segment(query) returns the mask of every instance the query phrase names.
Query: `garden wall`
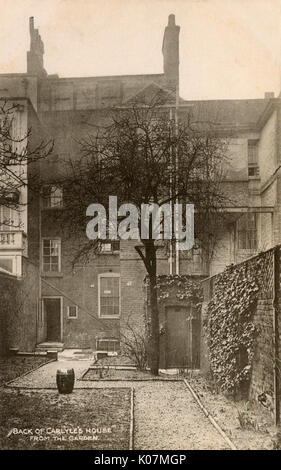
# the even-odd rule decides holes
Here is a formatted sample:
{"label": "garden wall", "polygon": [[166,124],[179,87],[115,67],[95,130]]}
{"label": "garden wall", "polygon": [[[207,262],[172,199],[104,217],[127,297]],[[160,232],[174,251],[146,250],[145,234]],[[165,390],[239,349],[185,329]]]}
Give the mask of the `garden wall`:
{"label": "garden wall", "polygon": [[[230,382],[234,383],[232,392],[239,384],[247,383],[247,392],[250,399],[257,400],[260,394],[265,393],[273,399],[275,392],[275,382],[276,352],[280,351],[281,339],[278,329],[281,320],[280,315],[281,308],[280,283],[280,245],[236,265],[232,265],[220,274],[202,281],[203,297],[202,318],[205,326],[202,341],[201,369],[206,373],[211,372],[220,387],[227,389]],[[221,358],[217,362],[216,358],[221,354]]]}
{"label": "garden wall", "polygon": [[19,281],[13,276],[0,272],[0,354],[5,355],[8,351],[8,342],[9,316],[9,312],[11,308],[17,308],[18,301],[18,297],[17,297]]}
{"label": "garden wall", "polygon": [[12,275],[0,272],[0,355],[6,355],[10,348],[17,348],[23,352],[30,352],[34,351],[36,343],[36,329],[37,315],[38,293],[38,275],[36,267],[23,258],[23,273],[22,277],[18,278]]}

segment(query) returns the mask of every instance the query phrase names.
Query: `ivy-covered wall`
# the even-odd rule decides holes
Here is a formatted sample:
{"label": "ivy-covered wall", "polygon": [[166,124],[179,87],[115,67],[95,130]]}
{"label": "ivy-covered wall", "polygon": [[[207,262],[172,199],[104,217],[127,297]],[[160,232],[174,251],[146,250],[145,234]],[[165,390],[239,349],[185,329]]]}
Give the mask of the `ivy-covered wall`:
{"label": "ivy-covered wall", "polygon": [[[234,396],[243,394],[254,400],[264,392],[273,398],[273,374],[274,362],[273,323],[274,311],[273,307],[274,289],[274,273],[275,269],[274,260],[274,250],[272,249],[237,265],[232,265],[218,275],[203,281],[203,318],[205,334],[205,348],[202,355],[202,361],[205,366],[205,371],[209,370],[214,381],[220,390]],[[280,247],[276,247],[277,259],[280,260]],[[275,305],[281,305],[279,297]],[[280,288],[275,293],[280,297]],[[280,285],[280,272],[277,284]]]}

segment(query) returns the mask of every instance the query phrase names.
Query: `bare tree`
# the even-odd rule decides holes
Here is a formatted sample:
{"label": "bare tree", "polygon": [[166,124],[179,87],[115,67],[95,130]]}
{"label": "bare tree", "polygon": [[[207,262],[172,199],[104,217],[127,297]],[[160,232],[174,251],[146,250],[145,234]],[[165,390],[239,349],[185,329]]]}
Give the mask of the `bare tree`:
{"label": "bare tree", "polygon": [[86,209],[90,203],[100,203],[108,210],[108,195],[117,195],[118,204],[129,203],[134,204],[138,211],[138,223],[140,238],[136,243],[135,249],[143,262],[149,281],[149,291],[151,311],[148,321],[148,353],[151,372],[157,376],[159,367],[159,322],[157,292],[157,250],[166,243],[175,250],[175,235],[167,242],[153,239],[153,220],[150,214],[148,225],[149,237],[144,239],[141,234],[141,209],[143,204],[170,204],[178,202],[195,204],[195,234],[197,241],[209,256],[211,246],[215,238],[215,232],[225,199],[221,186],[223,174],[222,168],[226,153],[226,142],[215,136],[210,124],[193,122],[187,112],[182,119],[175,119],[174,109],[172,112],[160,96],[156,96],[149,102],[135,102],[126,107],[111,110],[106,122],[102,127],[94,123],[88,136],[80,140],[81,156],[68,162],[68,176],[63,179],[65,200],[64,225],[69,233],[80,240],[79,250],[75,259],[96,252],[100,246],[97,240],[85,240]]}

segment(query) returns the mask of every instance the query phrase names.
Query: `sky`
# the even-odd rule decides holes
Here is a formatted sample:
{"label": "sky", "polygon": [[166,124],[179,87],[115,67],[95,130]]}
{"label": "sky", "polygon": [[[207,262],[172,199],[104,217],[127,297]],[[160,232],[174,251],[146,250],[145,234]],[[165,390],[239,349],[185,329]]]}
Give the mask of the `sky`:
{"label": "sky", "polygon": [[19,73],[26,72],[26,52],[29,48],[29,17],[34,15],[36,28],[38,28],[45,46],[44,65],[49,74],[57,73],[61,77],[93,76],[154,73],[162,73],[163,62],[161,49],[164,29],[170,12],[176,14],[176,23],[181,27],[180,36],[180,95],[186,99],[197,99],[262,98],[266,91],[280,92],[281,86],[281,0],[0,0],[0,73]]}

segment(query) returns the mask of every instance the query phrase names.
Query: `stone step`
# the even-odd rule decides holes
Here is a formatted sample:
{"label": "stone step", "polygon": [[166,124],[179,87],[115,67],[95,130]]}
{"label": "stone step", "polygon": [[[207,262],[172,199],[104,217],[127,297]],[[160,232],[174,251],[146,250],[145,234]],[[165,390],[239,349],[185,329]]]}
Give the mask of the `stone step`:
{"label": "stone step", "polygon": [[64,349],[64,343],[58,342],[44,342],[36,345],[36,349],[35,352],[48,352],[46,351],[55,352],[62,352]]}

